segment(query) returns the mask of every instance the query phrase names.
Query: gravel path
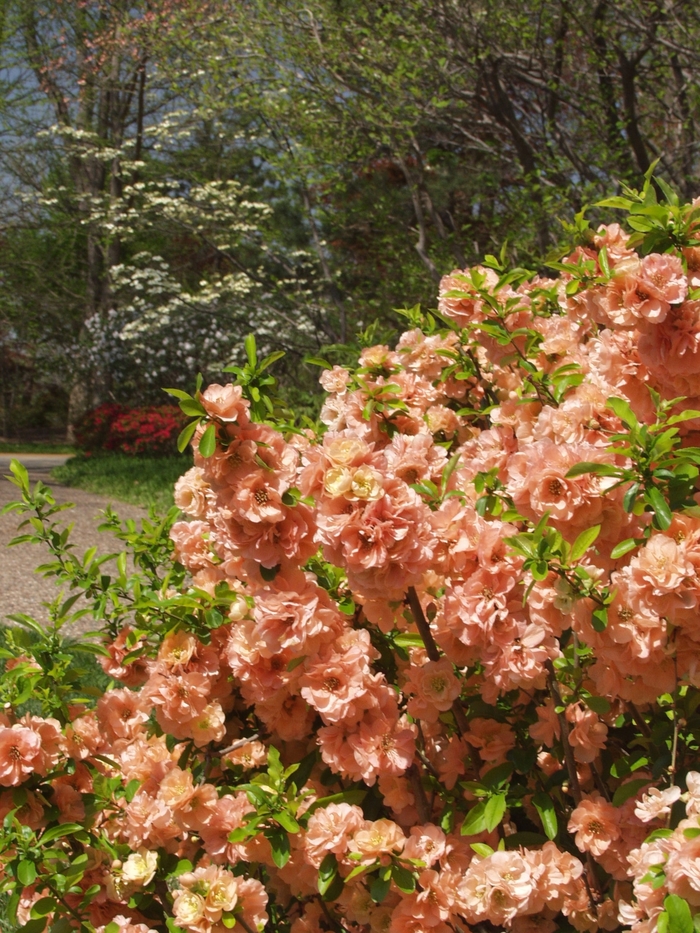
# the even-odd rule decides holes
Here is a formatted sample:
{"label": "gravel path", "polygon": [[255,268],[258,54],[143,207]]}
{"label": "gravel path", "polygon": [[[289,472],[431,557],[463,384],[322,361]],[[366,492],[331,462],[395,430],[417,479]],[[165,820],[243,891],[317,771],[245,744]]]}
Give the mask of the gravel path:
{"label": "gravel path", "polygon": [[[75,502],[75,508],[59,514],[58,519],[64,524],[75,523],[70,539],[80,556],[91,546],[97,546],[99,554],[120,549],[120,544],[110,535],[96,531],[101,512],[110,502],[109,498],[81,490],[62,486],[50,478],[50,471],[67,460],[68,456],[53,454],[0,454],[0,508],[19,497],[17,488],[5,479],[11,458],[19,459],[28,469],[31,482],[42,481],[50,485],[58,503]],[[49,559],[49,554],[37,545],[23,544],[8,548],[7,543],[16,535],[19,518],[15,512],[0,516],[0,622],[4,622],[9,614],[21,612],[29,615],[41,622],[47,622],[48,614],[44,603],[55,598],[56,588],[53,578],[46,579],[34,573],[34,568]],[[138,507],[115,501],[113,505],[122,519],[143,517],[146,512]],[[92,629],[91,620],[87,616],[78,627],[85,631]]]}

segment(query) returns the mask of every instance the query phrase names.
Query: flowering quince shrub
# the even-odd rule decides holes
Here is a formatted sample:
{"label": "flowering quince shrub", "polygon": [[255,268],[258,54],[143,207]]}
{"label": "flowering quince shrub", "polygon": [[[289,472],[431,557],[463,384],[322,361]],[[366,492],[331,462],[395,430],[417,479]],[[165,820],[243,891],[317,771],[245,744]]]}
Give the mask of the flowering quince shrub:
{"label": "flowering quince shrub", "polygon": [[104,403],[86,414],[76,430],[76,440],[79,447],[91,453],[102,450],[124,453],[130,455],[173,455],[176,450],[176,441],[184,423],[182,413],[171,405],[130,408],[114,403]]}
{"label": "flowering quince shrub", "polygon": [[[8,634],[0,732],[1,846],[9,921],[28,931],[257,931],[391,933],[614,931],[690,933],[700,927],[700,577],[700,446],[700,202],[683,206],[661,183],[662,203],[648,177],[644,188],[607,203],[627,211],[631,236],[617,223],[592,231],[578,218],[578,244],[547,279],[489,257],[483,267],[454,272],[442,280],[437,315],[406,310],[410,326],[395,347],[367,346],[355,370],[328,366],[320,377],[327,394],[318,431],[280,421],[265,360],[259,364],[252,338],[235,384],[174,393],[192,420],[179,440],[194,447],[195,465],[176,485],[177,514],[136,527],[109,514],[105,523],[129,548],[134,559],[74,555],[47,487],[29,488],[22,466],[13,465],[21,500],[10,506],[29,521],[20,539],[48,543],[54,558],[41,568],[74,591],[52,603],[48,629],[23,616]],[[83,690],[76,651],[94,651],[112,683],[94,699]],[[63,633],[68,620],[89,612],[107,637],[70,644]]]}

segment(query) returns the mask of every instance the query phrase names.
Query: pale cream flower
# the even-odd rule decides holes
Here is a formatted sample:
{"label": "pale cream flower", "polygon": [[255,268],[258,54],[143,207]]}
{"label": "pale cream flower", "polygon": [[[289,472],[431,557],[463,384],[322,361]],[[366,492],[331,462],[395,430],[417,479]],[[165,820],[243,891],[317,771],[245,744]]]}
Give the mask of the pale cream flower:
{"label": "pale cream flower", "polygon": [[383,484],[382,475],[377,471],[368,466],[362,466],[355,471],[352,477],[351,491],[353,496],[359,499],[367,501],[377,501],[383,494]]}
{"label": "pale cream flower", "polygon": [[132,852],[124,863],[122,869],[122,877],[131,884],[142,886],[146,885],[151,881],[155,874],[157,868],[158,858],[158,853],[144,848],[139,848],[136,852]]}
{"label": "pale cream flower", "polygon": [[635,808],[635,815],[643,822],[647,822],[668,815],[671,811],[672,804],[679,799],[681,792],[680,788],[676,786],[672,786],[661,791],[655,787],[650,788],[643,796],[641,802],[638,802]]}

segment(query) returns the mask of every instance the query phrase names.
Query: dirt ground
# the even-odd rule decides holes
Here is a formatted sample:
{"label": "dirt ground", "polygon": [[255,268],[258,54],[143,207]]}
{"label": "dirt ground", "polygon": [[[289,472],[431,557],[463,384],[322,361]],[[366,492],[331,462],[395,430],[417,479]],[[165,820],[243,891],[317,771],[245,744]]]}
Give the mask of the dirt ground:
{"label": "dirt ground", "polygon": [[[52,454],[0,454],[0,508],[19,497],[17,488],[4,478],[9,472],[9,462],[14,456],[27,467],[32,483],[40,480],[50,485],[59,503],[73,502],[76,508],[60,513],[58,519],[64,524],[75,523],[70,539],[76,546],[76,552],[81,555],[90,547],[97,546],[99,553],[115,552],[120,546],[111,535],[97,531],[101,512],[110,502],[109,498],[80,490],[64,487],[52,480],[48,474],[53,468],[65,462],[67,456]],[[53,578],[45,578],[33,572],[36,567],[50,558],[38,545],[22,544],[7,548],[7,543],[16,535],[19,518],[15,512],[0,516],[0,622],[6,622],[7,615],[20,612],[30,615],[40,622],[47,622],[48,614],[45,603],[56,597],[56,586]],[[137,519],[146,514],[142,508],[114,501],[113,506],[122,519],[130,518]],[[79,626],[85,632],[93,627],[87,617]]]}

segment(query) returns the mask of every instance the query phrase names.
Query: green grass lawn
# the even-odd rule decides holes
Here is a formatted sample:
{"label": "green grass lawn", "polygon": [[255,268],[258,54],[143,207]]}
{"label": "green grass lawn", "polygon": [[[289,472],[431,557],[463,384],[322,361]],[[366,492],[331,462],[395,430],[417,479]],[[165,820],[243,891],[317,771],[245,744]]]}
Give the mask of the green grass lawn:
{"label": "green grass lawn", "polygon": [[73,454],[76,452],[75,448],[64,443],[38,442],[6,441],[0,441],[0,454],[5,453],[11,454],[18,453],[40,453]]}
{"label": "green grass lawn", "polygon": [[128,456],[123,454],[101,454],[88,457],[81,455],[72,458],[52,471],[51,476],[63,484],[112,497],[117,500],[144,507],[154,505],[161,511],[173,506],[173,487],[176,481],[191,465],[190,455],[180,455],[169,457]]}

